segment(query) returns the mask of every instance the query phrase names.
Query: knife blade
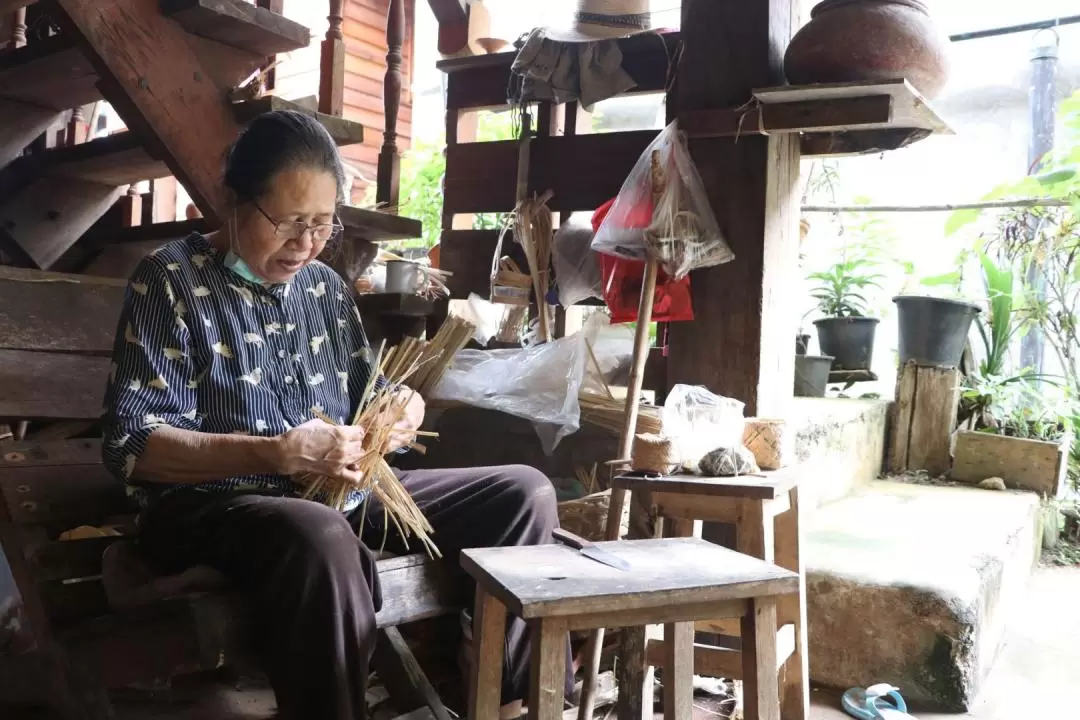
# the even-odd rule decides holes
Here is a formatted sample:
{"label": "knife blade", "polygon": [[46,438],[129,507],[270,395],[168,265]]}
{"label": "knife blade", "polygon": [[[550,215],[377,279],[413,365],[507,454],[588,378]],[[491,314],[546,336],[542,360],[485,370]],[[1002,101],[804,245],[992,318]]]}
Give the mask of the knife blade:
{"label": "knife blade", "polygon": [[583,555],[595,561],[623,571],[631,571],[631,566],[627,561],[566,530],[557,527],[553,532],[553,538],[559,543],[577,550]]}

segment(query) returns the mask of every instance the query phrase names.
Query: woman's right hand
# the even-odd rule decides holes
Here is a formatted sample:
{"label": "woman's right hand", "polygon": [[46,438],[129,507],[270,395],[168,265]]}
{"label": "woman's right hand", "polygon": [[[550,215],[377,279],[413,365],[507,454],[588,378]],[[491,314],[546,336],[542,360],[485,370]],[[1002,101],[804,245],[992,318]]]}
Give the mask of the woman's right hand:
{"label": "woman's right hand", "polygon": [[364,478],[351,467],[367,454],[363,446],[365,431],[359,427],[333,425],[319,419],[313,419],[289,430],[279,437],[283,474],[294,476],[313,475],[344,479],[358,485]]}

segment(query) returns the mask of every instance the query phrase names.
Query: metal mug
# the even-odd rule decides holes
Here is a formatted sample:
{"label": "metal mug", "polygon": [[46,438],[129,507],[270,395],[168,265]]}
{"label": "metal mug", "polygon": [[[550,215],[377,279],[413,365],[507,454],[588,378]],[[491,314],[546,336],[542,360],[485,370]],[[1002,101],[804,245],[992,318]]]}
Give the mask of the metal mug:
{"label": "metal mug", "polygon": [[423,268],[417,263],[401,260],[394,260],[386,263],[385,293],[415,294],[420,290],[425,280],[425,274]]}

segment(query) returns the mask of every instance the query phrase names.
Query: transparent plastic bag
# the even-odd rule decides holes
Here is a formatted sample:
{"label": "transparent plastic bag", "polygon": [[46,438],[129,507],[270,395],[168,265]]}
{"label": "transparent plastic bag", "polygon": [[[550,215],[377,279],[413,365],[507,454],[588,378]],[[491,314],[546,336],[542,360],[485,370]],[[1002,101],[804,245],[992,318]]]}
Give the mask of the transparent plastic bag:
{"label": "transparent plastic bag", "polygon": [[692,270],[729,262],[734,256],[722,234],[683,136],[674,122],[661,132],[640,157],[624,183],[611,210],[607,215],[592,242],[592,248],[601,253],[634,260],[656,259],[667,274],[678,281]]}
{"label": "transparent plastic bag", "polygon": [[676,453],[685,471],[700,474],[699,463],[704,456],[719,448],[741,448],[745,422],[743,414],[745,405],[740,401],[717,395],[700,386],[676,384],[668,395],[662,411],[662,421],[665,434],[673,439]]}
{"label": "transparent plastic bag", "polygon": [[588,345],[592,349],[602,367],[613,367],[625,362],[632,352],[633,336],[627,326],[611,326],[605,314],[597,313],[590,317],[582,331],[565,338],[525,348],[487,351],[464,350],[455,355],[453,363],[433,393],[433,399],[460,402],[477,407],[500,411],[532,421],[546,453],[550,454],[564,437],[577,431],[580,425],[580,407],[578,397],[589,364]]}
{"label": "transparent plastic bag", "polygon": [[552,259],[558,291],[559,303],[564,307],[569,307],[589,298],[602,298],[599,256],[591,247],[593,231],[589,225],[571,221],[561,226],[554,236],[552,255]]}

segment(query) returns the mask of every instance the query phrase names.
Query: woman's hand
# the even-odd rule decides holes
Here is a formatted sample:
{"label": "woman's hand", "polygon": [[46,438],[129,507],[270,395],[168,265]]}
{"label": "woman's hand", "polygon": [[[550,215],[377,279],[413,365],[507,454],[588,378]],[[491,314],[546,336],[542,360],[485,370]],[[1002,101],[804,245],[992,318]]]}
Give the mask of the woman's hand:
{"label": "woman's hand", "polygon": [[409,445],[415,441],[415,432],[420,429],[425,417],[425,402],[419,394],[408,388],[401,388],[396,392],[394,401],[398,403],[404,403],[404,410],[399,420],[394,426],[394,430],[391,434],[390,439],[389,451],[392,452]]}
{"label": "woman's hand", "polygon": [[353,467],[366,453],[363,444],[366,432],[360,427],[333,425],[319,419],[314,419],[291,429],[279,437],[279,449],[282,473],[291,476],[313,475],[340,478],[358,485],[364,479]]}

